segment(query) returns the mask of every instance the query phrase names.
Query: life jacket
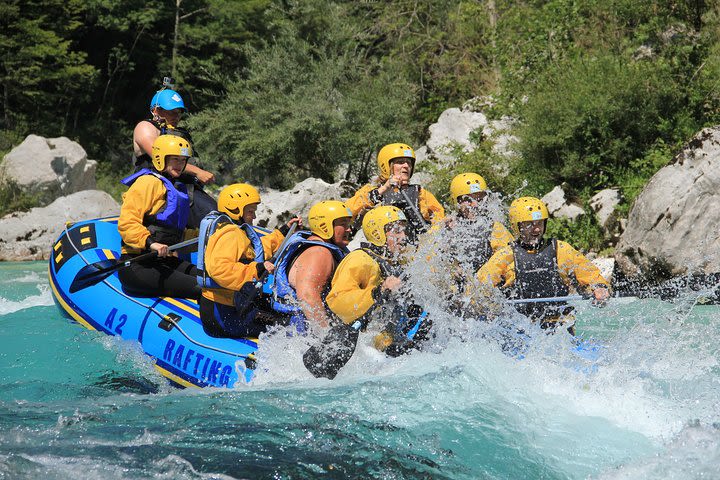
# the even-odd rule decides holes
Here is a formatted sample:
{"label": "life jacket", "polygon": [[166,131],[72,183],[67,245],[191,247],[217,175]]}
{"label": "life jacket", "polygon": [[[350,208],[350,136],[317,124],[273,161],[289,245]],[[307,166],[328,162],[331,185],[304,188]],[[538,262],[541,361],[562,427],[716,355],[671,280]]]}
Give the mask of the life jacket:
{"label": "life jacket", "polygon": [[402,210],[408,220],[409,229],[407,233],[413,243],[419,234],[428,230],[428,223],[421,215],[419,202],[421,187],[415,184],[411,184],[401,189],[389,188],[381,195],[382,205],[388,205],[395,206]]}
{"label": "life jacket", "polygon": [[199,233],[199,240],[197,258],[197,267],[198,271],[197,280],[199,285],[203,288],[210,288],[214,289],[223,288],[218,284],[212,278],[205,270],[205,257],[207,245],[210,237],[221,227],[229,223],[233,224],[244,231],[251,243],[254,253],[254,257],[253,261],[260,263],[265,260],[265,255],[263,246],[259,235],[251,225],[245,223],[239,224],[235,223],[228,215],[215,211],[213,211],[204,217],[200,224]]}
{"label": "life jacket", "polygon": [[[494,255],[490,241],[493,231],[494,221],[488,229],[483,224],[481,229],[474,224],[464,221],[461,224],[455,227],[455,231],[447,232],[451,235],[447,238],[448,247],[447,251],[462,264],[468,265],[470,270],[474,273],[478,270]],[[462,232],[456,229],[462,229]]]}
{"label": "life jacket", "polygon": [[[515,282],[510,291],[510,298],[525,299],[567,296],[570,290],[560,275],[557,260],[557,239],[549,239],[543,247],[531,254],[516,241],[511,244],[513,250],[516,276]],[[565,302],[536,303],[518,304],[515,308],[522,314],[532,319],[541,321],[566,315],[572,312],[572,308]]]}
{"label": "life jacket", "polygon": [[[397,294],[389,296],[380,301],[380,311],[372,307],[360,320],[366,324],[370,319],[370,312],[374,316],[386,317],[387,321],[382,329],[393,337],[393,343],[399,345],[414,337],[427,315],[422,306],[415,304],[411,294],[404,292],[405,296],[401,297]],[[379,247],[362,242],[360,247],[377,262],[380,268],[383,281],[390,276],[402,277],[403,272],[402,265],[390,263],[379,251]],[[423,328],[429,328],[429,322]]]}
{"label": "life jacket", "polygon": [[176,244],[181,240],[188,221],[190,209],[190,203],[185,184],[179,183],[177,186],[166,177],[150,169],[143,169],[121,180],[124,185],[130,186],[140,177],[144,175],[152,175],[161,180],[166,190],[165,205],[160,211],[152,215],[146,214],[143,219],[143,225],[147,227],[155,241],[168,245]]}
{"label": "life jacket", "polygon": [[308,231],[301,231],[294,234],[287,242],[282,252],[279,253],[275,266],[274,277],[272,288],[272,297],[270,303],[273,310],[290,317],[290,324],[295,326],[297,331],[301,333],[306,331],[306,318],[298,302],[296,291],[289,283],[289,272],[294,262],[300,254],[308,248],[315,245],[324,247],[330,250],[336,265],[348,254],[348,250],[326,242],[307,239],[314,234]]}

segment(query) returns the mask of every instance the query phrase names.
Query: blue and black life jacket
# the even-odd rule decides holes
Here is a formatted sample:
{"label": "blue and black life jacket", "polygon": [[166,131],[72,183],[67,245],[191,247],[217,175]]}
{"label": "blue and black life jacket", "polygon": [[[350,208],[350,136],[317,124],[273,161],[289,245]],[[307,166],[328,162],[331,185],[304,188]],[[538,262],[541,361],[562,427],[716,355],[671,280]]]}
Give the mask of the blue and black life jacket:
{"label": "blue and black life jacket", "polygon": [[295,326],[298,332],[304,332],[306,328],[306,319],[297,299],[296,292],[289,282],[289,271],[296,258],[306,249],[315,245],[327,248],[331,253],[337,265],[347,254],[348,250],[326,242],[307,239],[314,234],[308,231],[301,231],[292,235],[286,244],[282,252],[280,252],[276,261],[272,289],[273,295],[271,301],[271,307],[277,312],[290,316],[290,324]]}
{"label": "blue and black life jacket", "polygon": [[265,255],[263,246],[259,235],[251,225],[245,223],[239,224],[235,223],[228,215],[215,211],[213,211],[204,217],[200,224],[197,263],[198,274],[197,279],[199,285],[204,288],[223,288],[217,284],[205,270],[205,256],[208,240],[219,228],[229,223],[233,224],[244,231],[251,243],[254,253],[254,257],[253,261],[261,263],[265,260]]}
{"label": "blue and black life jacket", "polygon": [[[512,243],[514,258],[516,280],[509,293],[510,298],[524,299],[568,296],[570,290],[561,277],[557,261],[557,239],[549,239],[541,248],[532,253],[523,248],[518,241]],[[566,302],[557,302],[547,303],[537,303],[517,304],[516,309],[522,314],[532,319],[541,321],[562,316],[571,313],[572,309]]]}
{"label": "blue and black life jacket", "polygon": [[180,183],[176,185],[164,176],[152,170],[145,168],[121,180],[124,185],[130,186],[140,177],[144,175],[152,175],[161,180],[166,190],[165,205],[160,211],[152,215],[146,214],[143,219],[143,225],[147,227],[155,241],[168,245],[172,245],[181,241],[188,221],[190,209],[190,203],[185,184]]}

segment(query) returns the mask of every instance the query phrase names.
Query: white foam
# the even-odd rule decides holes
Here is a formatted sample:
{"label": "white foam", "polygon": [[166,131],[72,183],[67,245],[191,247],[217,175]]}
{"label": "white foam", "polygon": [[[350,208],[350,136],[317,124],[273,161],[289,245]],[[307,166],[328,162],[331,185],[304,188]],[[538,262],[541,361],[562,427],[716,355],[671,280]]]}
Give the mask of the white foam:
{"label": "white foam", "polygon": [[32,295],[21,300],[15,301],[0,297],[0,316],[11,314],[23,310],[39,306],[50,306],[54,303],[48,286],[44,284],[37,285],[37,289],[40,293],[37,295]]}

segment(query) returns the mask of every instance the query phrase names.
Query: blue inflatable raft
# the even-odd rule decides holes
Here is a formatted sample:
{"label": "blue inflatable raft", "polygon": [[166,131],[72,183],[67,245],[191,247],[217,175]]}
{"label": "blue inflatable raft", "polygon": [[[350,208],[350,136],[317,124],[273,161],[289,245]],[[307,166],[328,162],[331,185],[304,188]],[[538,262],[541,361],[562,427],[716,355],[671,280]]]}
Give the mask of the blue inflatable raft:
{"label": "blue inflatable raft", "polygon": [[139,343],[145,353],[151,357],[157,370],[174,384],[183,387],[233,387],[247,383],[253,378],[258,339],[233,339],[215,338],[206,334],[201,324],[197,302],[193,300],[166,297],[158,298],[141,298],[128,295],[123,290],[116,273],[96,284],[70,294],[70,286],[80,270],[87,265],[104,260],[120,258],[120,236],[117,229],[117,217],[91,220],[70,224],[54,244],[49,264],[49,279],[55,302],[66,317],[91,330],[96,330]]}

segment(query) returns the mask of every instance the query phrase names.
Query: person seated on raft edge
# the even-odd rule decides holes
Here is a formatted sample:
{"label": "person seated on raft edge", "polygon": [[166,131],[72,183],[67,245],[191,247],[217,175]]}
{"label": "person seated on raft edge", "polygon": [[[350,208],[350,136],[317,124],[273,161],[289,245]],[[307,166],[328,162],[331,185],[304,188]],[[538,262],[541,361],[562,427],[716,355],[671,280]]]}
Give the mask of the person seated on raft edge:
{"label": "person seated on raft edge", "polygon": [[[133,160],[135,171],[145,168],[150,168],[152,162],[150,155],[153,142],[162,134],[176,134],[193,144],[192,139],[187,131],[177,127],[183,114],[187,111],[182,98],[177,91],[164,87],[170,84],[163,82],[163,88],[155,93],[150,102],[150,118],[142,120],[135,126],[133,133]],[[198,228],[200,222],[205,215],[217,208],[215,200],[202,189],[202,185],[211,184],[216,180],[214,174],[188,162],[185,170],[178,180],[187,185],[190,198],[191,211],[188,223],[190,228]]]}
{"label": "person seated on raft edge", "polygon": [[186,227],[190,208],[185,186],[181,183],[176,186],[173,182],[183,171],[192,152],[192,147],[188,141],[173,135],[161,135],[152,144],[152,169],[146,167],[121,181],[130,188],[124,194],[118,222],[118,230],[122,238],[121,259],[127,259],[151,251],[156,251],[159,258],[133,263],[118,272],[119,279],[128,293],[141,296],[167,296],[199,299],[200,289],[196,281],[197,270],[190,262],[180,260],[168,250],[168,246],[181,241]]}
{"label": "person seated on raft edge", "polygon": [[[416,184],[408,184],[413,173],[416,159],[415,153],[411,147],[402,143],[394,143],[383,146],[378,153],[377,158],[379,173],[377,180],[362,187],[346,203],[356,219],[366,210],[379,205],[392,205],[400,208],[408,219],[409,227],[407,232],[411,243],[415,242],[418,235],[426,231],[428,222],[436,223],[445,217],[444,209],[434,196],[430,192]],[[417,211],[421,214],[423,218],[418,218]],[[407,205],[408,200],[414,205]]]}
{"label": "person seated on raft edge", "polygon": [[236,309],[234,295],[248,282],[254,282],[261,278],[265,272],[274,272],[275,266],[268,260],[276,252],[293,223],[302,224],[300,217],[293,218],[285,225],[264,236],[260,237],[252,227],[261,198],[257,190],[250,185],[239,183],[224,187],[218,198],[218,212],[211,212],[201,223],[198,253],[198,274],[196,282],[203,287],[199,305],[201,320],[205,330],[211,336],[236,338],[257,336],[266,330],[267,325],[275,322],[278,318],[270,312],[250,308],[244,316]]}
{"label": "person seated on raft edge", "polygon": [[[477,278],[482,285],[501,286],[510,298],[524,299],[553,297],[569,295],[571,284],[592,292],[595,302],[602,304],[609,296],[609,283],[601,274],[598,268],[583,255],[567,243],[559,240],[543,238],[549,214],[546,205],[539,199],[532,197],[521,197],[512,202],[509,211],[509,222],[516,238],[512,243],[496,251],[487,263],[477,271]],[[574,324],[573,309],[564,302],[530,303],[515,305],[518,311],[540,325],[544,329],[554,332],[558,327],[567,325],[568,332],[574,336]]]}
{"label": "person seated on raft edge", "polygon": [[305,231],[297,232],[291,237],[276,263],[274,293],[275,300],[271,300],[271,306],[276,312],[289,317],[289,323],[294,326],[298,332],[305,333],[308,327],[319,327],[325,330],[329,325],[329,316],[323,298],[327,293],[330,281],[337,266],[348,253],[347,249],[352,218],[352,213],[342,201],[330,200],[317,203],[311,207],[308,216],[310,232]]}
{"label": "person seated on raft edge", "polygon": [[[326,300],[328,307],[344,324],[349,325],[362,318],[363,331],[371,317],[387,323],[373,341],[375,348],[391,356],[397,356],[419,346],[422,341],[426,339],[429,322],[425,323],[411,342],[404,336],[412,326],[412,316],[416,320],[423,311],[422,307],[412,304],[412,299],[403,289],[401,260],[408,246],[406,231],[408,227],[407,219],[401,210],[393,206],[379,206],[368,212],[363,219],[362,229],[369,243],[362,242],[360,248],[348,254],[338,266],[331,282],[331,288]],[[384,307],[379,312],[376,307]]]}

